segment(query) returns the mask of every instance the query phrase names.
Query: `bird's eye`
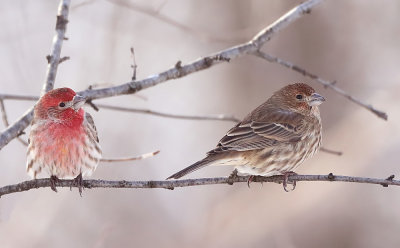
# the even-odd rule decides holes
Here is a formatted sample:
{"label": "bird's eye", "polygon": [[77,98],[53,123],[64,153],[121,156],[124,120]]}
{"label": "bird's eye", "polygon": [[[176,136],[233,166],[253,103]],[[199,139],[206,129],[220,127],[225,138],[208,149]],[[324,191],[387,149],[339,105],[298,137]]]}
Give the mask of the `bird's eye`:
{"label": "bird's eye", "polygon": [[65,108],[65,104],[66,103],[63,102],[59,103],[59,107],[63,108],[64,106]]}
{"label": "bird's eye", "polygon": [[301,99],[304,97],[300,94],[297,94],[299,95],[296,95],[296,99],[302,100]]}

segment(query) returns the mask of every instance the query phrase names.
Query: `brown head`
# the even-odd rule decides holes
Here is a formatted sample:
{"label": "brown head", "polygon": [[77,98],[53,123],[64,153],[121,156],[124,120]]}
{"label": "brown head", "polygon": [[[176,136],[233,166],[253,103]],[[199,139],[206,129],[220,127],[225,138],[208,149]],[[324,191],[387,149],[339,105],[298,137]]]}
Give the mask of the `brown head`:
{"label": "brown head", "polygon": [[277,105],[277,107],[290,110],[296,112],[303,114],[307,114],[311,113],[312,108],[316,107],[326,100],[325,98],[317,93],[315,91],[312,87],[306,84],[302,83],[294,83],[296,84],[291,84],[284,87],[278,91],[274,93],[272,97],[267,102],[272,105]]}
{"label": "brown head", "polygon": [[81,109],[86,100],[81,96],[77,95],[72,89],[68,88],[59,88],[50,91],[43,95],[38,102],[35,107],[34,111],[35,119],[50,120],[58,122],[71,121],[75,122],[76,121],[81,122],[83,119],[83,109]]}

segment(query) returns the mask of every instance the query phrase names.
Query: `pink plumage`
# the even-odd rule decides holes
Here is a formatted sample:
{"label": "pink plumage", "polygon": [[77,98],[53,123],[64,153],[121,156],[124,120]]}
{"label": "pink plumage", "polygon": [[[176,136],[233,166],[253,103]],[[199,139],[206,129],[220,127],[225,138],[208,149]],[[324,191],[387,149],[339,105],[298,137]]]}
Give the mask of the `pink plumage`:
{"label": "pink plumage", "polygon": [[49,176],[60,178],[73,178],[81,176],[90,176],[96,168],[101,158],[101,150],[98,141],[97,132],[92,117],[81,108],[85,102],[84,98],[76,94],[72,89],[66,88],[58,88],[50,91],[40,98],[34,109],[34,117],[31,126],[27,156],[27,172],[32,178],[36,178],[39,173],[43,172]]}

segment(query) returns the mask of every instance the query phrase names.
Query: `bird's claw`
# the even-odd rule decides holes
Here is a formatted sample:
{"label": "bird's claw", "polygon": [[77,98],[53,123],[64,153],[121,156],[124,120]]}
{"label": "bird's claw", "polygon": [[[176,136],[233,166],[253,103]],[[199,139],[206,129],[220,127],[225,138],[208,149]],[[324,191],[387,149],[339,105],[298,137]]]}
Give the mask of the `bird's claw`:
{"label": "bird's claw", "polygon": [[288,184],[288,177],[293,175],[297,175],[297,173],[290,171],[288,172],[286,172],[282,175],[284,176],[283,183],[283,187],[285,191],[285,192],[289,192],[295,190],[296,186],[296,181],[294,180],[292,181],[292,185],[293,185],[291,190],[288,190],[287,186]]}
{"label": "bird's claw", "polygon": [[247,181],[248,188],[250,188],[250,184],[254,179],[255,177],[256,176],[253,175],[249,176],[249,177]]}
{"label": "bird's claw", "polygon": [[82,175],[81,172],[75,179],[74,177],[71,187],[74,186],[78,187],[79,193],[82,198],[82,194],[84,186]]}
{"label": "bird's claw", "polygon": [[61,181],[59,179],[57,176],[52,175],[50,178],[50,187],[53,191],[57,193],[58,192],[56,188],[56,184]]}

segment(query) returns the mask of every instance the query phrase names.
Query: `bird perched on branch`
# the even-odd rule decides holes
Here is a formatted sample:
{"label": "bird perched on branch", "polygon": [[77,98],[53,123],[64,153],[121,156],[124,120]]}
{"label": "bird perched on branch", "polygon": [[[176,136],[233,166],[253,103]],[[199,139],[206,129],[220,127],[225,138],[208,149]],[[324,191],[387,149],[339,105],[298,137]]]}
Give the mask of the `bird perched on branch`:
{"label": "bird perched on branch", "polygon": [[90,114],[85,112],[82,107],[86,99],[81,96],[76,94],[72,89],[66,88],[59,88],[48,92],[40,98],[34,108],[34,114],[29,137],[29,144],[27,154],[27,171],[30,176],[35,179],[40,172],[44,172],[49,175],[52,183],[51,188],[57,192],[55,185],[56,181],[60,178],[74,178],[81,194],[83,185],[82,176],[90,176],[97,166],[101,158],[102,153],[100,147],[96,128]]}
{"label": "bird perched on branch", "polygon": [[178,179],[192,172],[209,165],[233,165],[239,173],[250,175],[249,182],[255,175],[263,176],[284,175],[283,183],[285,191],[289,175],[294,174],[294,170],[305,160],[313,155],[318,151],[321,144],[321,120],[318,106],[326,99],[315,92],[313,88],[303,83],[296,83],[284,87],[275,93],[264,103],[255,109],[225,135],[219,142],[216,148],[207,153],[207,157],[180,171],[168,177]]}

